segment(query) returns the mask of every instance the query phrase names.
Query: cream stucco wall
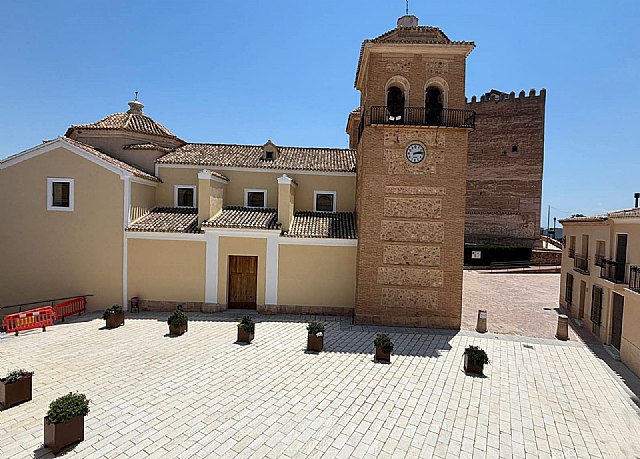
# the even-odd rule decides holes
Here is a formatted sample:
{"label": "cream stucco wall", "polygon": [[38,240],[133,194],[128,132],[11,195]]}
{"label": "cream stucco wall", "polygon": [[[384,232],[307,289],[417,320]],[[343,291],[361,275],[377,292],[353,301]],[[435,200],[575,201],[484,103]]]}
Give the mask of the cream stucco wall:
{"label": "cream stucco wall", "polygon": [[[336,191],[336,211],[354,212],[355,204],[355,175],[345,176],[322,175],[287,173],[289,177],[293,178],[298,184],[295,194],[295,210],[313,210],[314,191]],[[283,172],[259,172],[219,170],[212,168],[208,168],[224,174],[230,181],[225,188],[225,206],[244,206],[244,189],[267,189],[267,207],[277,208],[278,202],[278,187],[277,178],[282,176]],[[157,200],[157,206],[174,206],[174,185],[198,185],[197,173],[207,167],[193,168],[175,168],[162,166],[158,168],[158,175],[164,182],[158,187]]]}
{"label": "cream stucco wall", "polygon": [[636,375],[640,375],[640,294],[627,290],[625,292],[625,299],[623,315],[623,327],[620,353],[621,359]]}
{"label": "cream stucco wall", "polygon": [[218,277],[218,303],[223,304],[228,304],[228,263],[230,255],[251,256],[258,256],[257,289],[257,305],[265,305],[266,267],[266,238],[241,238],[220,236],[219,240]]}
{"label": "cream stucco wall", "polygon": [[[101,309],[116,303],[122,304],[123,200],[124,181],[117,174],[61,147],[15,164],[0,171],[0,261],[0,304],[13,304],[81,294],[94,294],[88,301],[88,309]],[[74,178],[75,197],[74,211],[47,211],[47,177]]]}
{"label": "cream stucco wall", "polygon": [[132,221],[142,216],[155,206],[156,192],[156,187],[150,184],[149,185],[133,182],[131,185],[131,199],[130,218]]}
{"label": "cream stucco wall", "polygon": [[187,302],[204,302],[205,286],[205,241],[183,241],[136,239],[128,239],[128,297],[138,296],[145,300]]}
{"label": "cream stucco wall", "polygon": [[340,247],[293,245],[279,245],[279,254],[278,302],[283,305],[355,307],[356,246]]}
{"label": "cream stucco wall", "polygon": [[[156,189],[156,205],[162,207],[175,207],[175,202],[174,195],[175,185],[187,185],[198,186],[198,180],[197,173],[203,169],[179,168],[163,168],[158,168],[158,176],[162,181]],[[196,203],[198,198],[196,197]]]}
{"label": "cream stucco wall", "polygon": [[[640,376],[640,295],[628,289],[626,284],[610,282],[600,277],[601,268],[595,265],[596,245],[598,240],[605,241],[605,258],[616,260],[616,248],[617,234],[624,233],[628,235],[627,256],[627,280],[629,275],[628,266],[640,264],[640,251],[637,246],[640,242],[640,218],[610,218],[602,222],[568,222],[563,225],[563,233],[566,237],[567,245],[563,252],[560,299],[560,304],[566,307],[565,294],[566,274],[570,273],[574,276],[572,313],[577,314],[579,306],[581,280],[586,283],[586,289],[584,315],[584,325],[587,330],[592,331],[593,325],[590,319],[593,287],[597,285],[603,290],[601,324],[599,337],[603,343],[611,344],[613,319],[613,293],[622,294],[624,301],[622,335],[620,353],[621,359],[631,370]],[[589,235],[589,273],[585,274],[574,270],[574,260],[568,256],[570,236],[576,236],[576,255],[585,254],[582,245],[583,235]]]}

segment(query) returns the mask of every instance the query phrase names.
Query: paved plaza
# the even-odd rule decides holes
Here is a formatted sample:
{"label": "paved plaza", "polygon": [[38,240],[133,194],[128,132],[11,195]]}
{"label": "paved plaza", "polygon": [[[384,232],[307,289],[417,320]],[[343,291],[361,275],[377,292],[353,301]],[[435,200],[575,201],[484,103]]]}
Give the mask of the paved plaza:
{"label": "paved plaza", "polygon": [[[487,271],[464,271],[463,318],[462,329],[475,330],[476,326],[478,309],[486,309],[488,316],[488,331],[492,333],[554,339],[557,327],[560,274],[519,274],[491,273]],[[571,340],[580,341],[589,337],[580,338],[571,328],[569,334]]]}
{"label": "paved plaza", "polygon": [[[34,371],[34,400],[0,413],[0,458],[52,457],[42,446],[42,423],[50,400],[70,391],[83,391],[93,401],[86,422],[85,439],[63,457],[99,458],[104,457],[163,457],[172,458],[229,457],[311,458],[420,457],[456,458],[461,457],[579,457],[624,458],[640,456],[640,415],[623,383],[582,343],[511,337],[482,336],[466,330],[456,334],[427,330],[352,326],[349,319],[318,318],[328,323],[323,354],[305,353],[307,317],[256,315],[256,337],[253,345],[235,344],[237,313],[228,312],[215,314],[190,314],[189,330],[183,337],[167,337],[166,314],[145,313],[128,318],[125,326],[110,331],[96,312],[46,330],[0,338],[0,370],[21,367]],[[484,378],[468,376],[462,371],[462,352],[469,343],[486,348],[491,360]],[[389,329],[396,346],[391,365],[372,362],[374,333]]]}

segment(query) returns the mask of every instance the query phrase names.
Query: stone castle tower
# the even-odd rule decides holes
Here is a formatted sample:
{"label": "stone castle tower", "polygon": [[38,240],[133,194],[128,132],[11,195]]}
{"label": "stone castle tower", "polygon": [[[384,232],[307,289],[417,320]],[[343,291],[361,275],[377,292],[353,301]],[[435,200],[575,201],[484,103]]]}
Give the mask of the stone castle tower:
{"label": "stone castle tower", "polygon": [[468,137],[475,124],[475,113],[468,109],[465,97],[465,78],[466,58],[475,46],[473,42],[453,42],[439,28],[419,26],[417,17],[408,15],[399,19],[397,28],[362,44],[355,85],[361,93],[361,108],[351,113],[347,127],[352,148],[357,148],[357,213],[359,233],[357,270],[356,321],[362,324],[383,324],[445,328],[459,328],[461,322],[465,203],[467,180]]}

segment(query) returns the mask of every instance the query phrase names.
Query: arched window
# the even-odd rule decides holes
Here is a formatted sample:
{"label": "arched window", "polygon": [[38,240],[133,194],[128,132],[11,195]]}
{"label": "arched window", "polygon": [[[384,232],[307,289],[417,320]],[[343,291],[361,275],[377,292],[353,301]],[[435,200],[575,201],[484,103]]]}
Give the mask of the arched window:
{"label": "arched window", "polygon": [[442,111],[444,107],[444,93],[438,86],[430,86],[426,88],[425,103],[425,117],[428,125],[440,125],[442,120]]}
{"label": "arched window", "polygon": [[390,86],[387,91],[387,109],[389,112],[389,116],[395,118],[391,121],[400,121],[404,115],[405,101],[405,97],[404,93],[402,89],[396,86]]}

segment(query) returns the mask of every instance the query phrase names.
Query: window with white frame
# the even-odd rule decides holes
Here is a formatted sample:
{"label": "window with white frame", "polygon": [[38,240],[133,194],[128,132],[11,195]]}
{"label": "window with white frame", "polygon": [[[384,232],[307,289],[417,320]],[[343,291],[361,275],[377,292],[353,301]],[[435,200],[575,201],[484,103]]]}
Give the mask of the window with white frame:
{"label": "window with white frame", "polygon": [[262,208],[266,207],[267,203],[267,189],[244,189],[244,199],[245,207],[251,207]]}
{"label": "window with white frame", "polygon": [[186,185],[176,185],[174,191],[174,199],[175,207],[196,207],[196,186]]}
{"label": "window with white frame", "polygon": [[314,211],[327,212],[336,212],[336,191],[314,191]]}
{"label": "window with white frame", "polygon": [[55,211],[74,211],[74,179],[66,178],[47,178],[47,209]]}

